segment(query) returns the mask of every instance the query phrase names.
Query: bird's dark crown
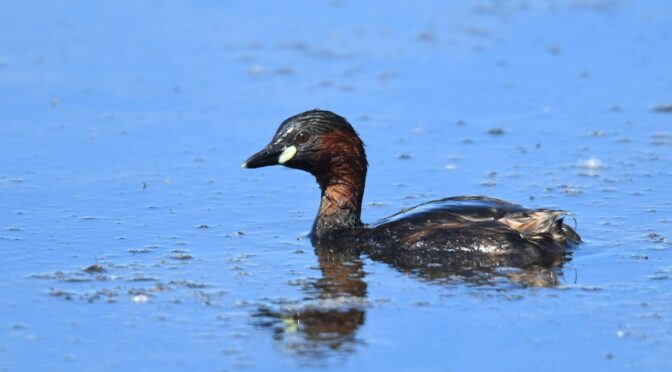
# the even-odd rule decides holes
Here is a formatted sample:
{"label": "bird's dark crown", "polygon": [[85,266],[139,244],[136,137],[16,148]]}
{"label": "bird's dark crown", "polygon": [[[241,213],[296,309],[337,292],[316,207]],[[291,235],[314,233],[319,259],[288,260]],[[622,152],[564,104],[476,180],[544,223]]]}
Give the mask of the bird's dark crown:
{"label": "bird's dark crown", "polygon": [[314,109],[290,117],[282,122],[276,133],[276,137],[280,134],[288,131],[293,128],[296,130],[307,130],[314,134],[325,134],[337,130],[355,133],[354,129],[346,119],[330,111]]}

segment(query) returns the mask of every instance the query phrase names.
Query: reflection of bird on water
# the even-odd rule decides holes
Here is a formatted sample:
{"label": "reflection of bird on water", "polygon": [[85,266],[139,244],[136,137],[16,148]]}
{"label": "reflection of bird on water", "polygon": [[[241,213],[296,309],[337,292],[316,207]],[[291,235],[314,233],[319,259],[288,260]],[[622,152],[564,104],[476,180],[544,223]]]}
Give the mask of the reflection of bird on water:
{"label": "reflection of bird on water", "polygon": [[352,351],[356,341],[356,330],[364,323],[367,285],[364,279],[363,263],[358,256],[346,253],[317,250],[322,277],[305,284],[304,289],[308,296],[305,302],[292,306],[276,309],[266,306],[261,307],[255,315],[260,326],[273,328],[276,340],[281,341],[288,350],[299,354],[318,355],[328,350]]}
{"label": "reflection of bird on water", "polygon": [[[318,357],[328,352],[353,352],[358,343],[356,331],[364,324],[366,311],[369,304],[363,264],[357,251],[344,246],[322,245],[318,242],[315,249],[319,261],[322,277],[303,283],[303,290],[306,295],[300,302],[283,306],[267,305],[260,306],[254,315],[258,326],[272,329],[276,340],[289,352],[308,357]],[[404,266],[395,266],[395,262],[389,262],[396,268],[435,282],[448,282],[453,281],[481,285],[490,285],[502,280],[527,286],[542,287],[552,287],[558,285],[558,277],[561,273],[562,260],[548,265],[533,265],[520,269],[507,269],[485,268],[469,270],[463,269],[456,271],[449,266],[434,265]]]}

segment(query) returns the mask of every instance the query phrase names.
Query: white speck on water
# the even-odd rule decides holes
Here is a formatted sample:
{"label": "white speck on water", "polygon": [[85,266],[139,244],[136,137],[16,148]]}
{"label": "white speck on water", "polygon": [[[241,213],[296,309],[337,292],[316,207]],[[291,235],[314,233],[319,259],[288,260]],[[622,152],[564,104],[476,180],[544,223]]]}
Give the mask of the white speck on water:
{"label": "white speck on water", "polygon": [[494,179],[489,179],[480,183],[482,184],[480,185],[488,187],[492,187],[498,184],[497,183]]}
{"label": "white speck on water", "polygon": [[146,303],[149,301],[149,297],[147,295],[143,294],[137,294],[132,297],[132,301],[135,303]]}
{"label": "white speck on water", "polygon": [[248,74],[253,75],[260,75],[264,73],[265,72],[265,68],[261,65],[251,65],[247,70]]}
{"label": "white speck on water", "polygon": [[577,166],[591,170],[595,170],[600,169],[605,167],[605,166],[599,159],[595,158],[590,158],[584,161],[580,161]]}
{"label": "white speck on water", "polygon": [[448,164],[444,166],[444,170],[451,171],[453,171],[457,169],[457,166],[453,164]]}

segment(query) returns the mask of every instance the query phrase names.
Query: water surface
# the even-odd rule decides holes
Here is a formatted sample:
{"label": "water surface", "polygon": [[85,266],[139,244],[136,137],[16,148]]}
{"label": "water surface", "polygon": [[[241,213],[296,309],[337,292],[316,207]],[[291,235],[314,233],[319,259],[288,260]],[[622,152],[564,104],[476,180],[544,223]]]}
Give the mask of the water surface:
{"label": "water surface", "polygon": [[[94,3],[71,1],[0,4],[0,338],[0,370],[233,369],[327,368],[357,370],[457,370],[500,369],[665,370],[672,359],[672,120],[669,107],[672,102],[672,12],[665,1],[539,1],[411,2],[407,3],[332,1],[310,2],[192,2],[188,4],[160,1]],[[277,167],[243,171],[241,162],[266,143],[284,118],[315,106],[347,116],[367,144],[370,166],[363,219],[371,222],[424,201],[452,195],[483,194],[534,207],[562,208],[575,214],[584,243],[560,269],[530,278],[515,268],[487,280],[404,271],[364,257],[316,252],[306,238],[319,202],[319,190],[308,174]]]}

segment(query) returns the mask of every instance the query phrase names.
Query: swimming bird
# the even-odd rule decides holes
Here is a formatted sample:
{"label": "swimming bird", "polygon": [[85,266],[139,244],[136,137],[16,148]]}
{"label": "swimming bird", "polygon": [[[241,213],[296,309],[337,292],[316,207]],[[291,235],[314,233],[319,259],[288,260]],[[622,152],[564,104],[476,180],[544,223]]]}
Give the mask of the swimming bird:
{"label": "swimming bird", "polygon": [[256,168],[274,165],[280,165],[305,171],[314,176],[321,190],[320,206],[311,231],[313,244],[350,247],[356,246],[370,255],[400,267],[415,267],[429,262],[470,267],[519,266],[557,262],[567,249],[581,242],[581,238],[565,221],[565,217],[574,216],[562,210],[542,209],[530,209],[501,200],[482,196],[459,196],[430,201],[370,224],[364,224],[360,219],[368,165],[363,142],[351,124],[344,118],[332,112],[315,109],[292,116],[281,123],[270,143],[243,163],[243,168]]}

